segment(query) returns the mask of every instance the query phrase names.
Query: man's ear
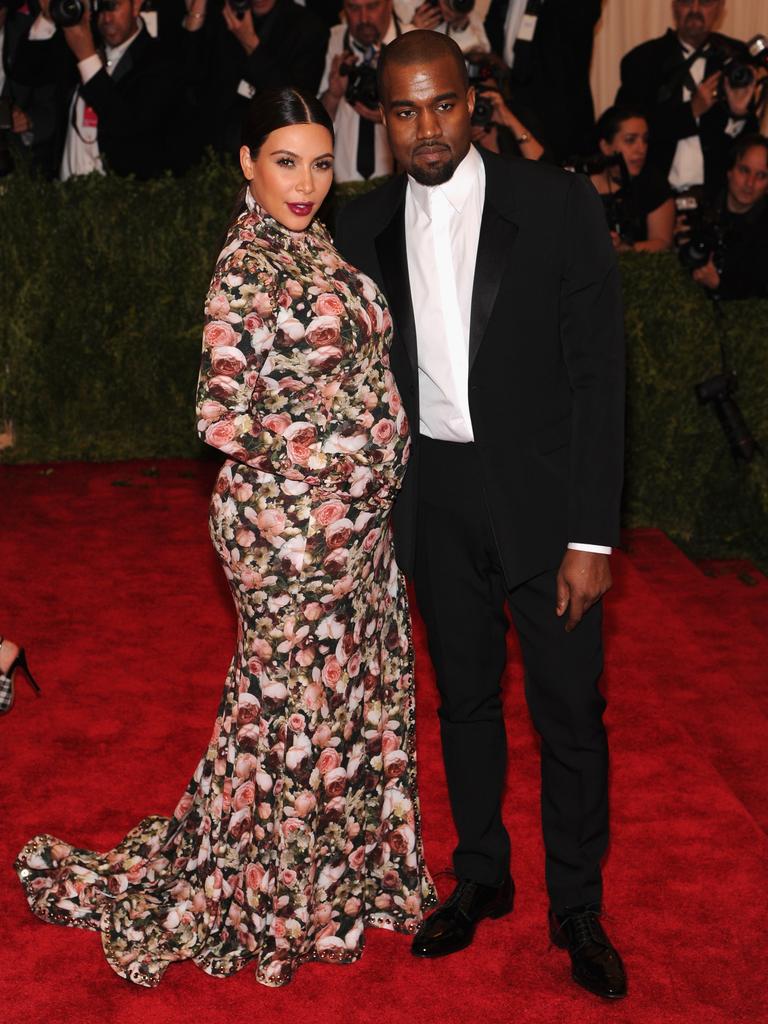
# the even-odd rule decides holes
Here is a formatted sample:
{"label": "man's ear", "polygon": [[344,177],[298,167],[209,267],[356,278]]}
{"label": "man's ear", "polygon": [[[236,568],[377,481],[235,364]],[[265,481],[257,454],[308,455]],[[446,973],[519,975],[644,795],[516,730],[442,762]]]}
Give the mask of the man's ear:
{"label": "man's ear", "polygon": [[383,124],[386,128],[387,122],[386,113],[383,104],[381,102],[377,105],[382,119]]}
{"label": "man's ear", "polygon": [[611,144],[604,139],[600,139],[598,143],[600,150],[603,155],[608,156],[612,155],[615,151]]}
{"label": "man's ear", "polygon": [[468,110],[471,118],[474,111],[476,98],[476,90],[474,86],[469,86],[466,94]]}

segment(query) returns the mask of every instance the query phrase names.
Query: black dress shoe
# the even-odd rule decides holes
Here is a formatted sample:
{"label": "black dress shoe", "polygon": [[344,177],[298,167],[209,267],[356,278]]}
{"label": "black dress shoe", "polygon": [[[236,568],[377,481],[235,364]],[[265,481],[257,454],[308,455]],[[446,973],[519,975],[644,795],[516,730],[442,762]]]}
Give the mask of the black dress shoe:
{"label": "black dress shoe", "polygon": [[594,994],[609,999],[619,999],[627,995],[627,978],[621,958],[604,931],[596,911],[585,908],[576,908],[563,915],[557,915],[550,911],[549,922],[551,940],[557,947],[568,950],[572,964],[572,978],[580,985]]}
{"label": "black dress shoe", "polygon": [[459,881],[451,896],[442,904],[423,922],[412,943],[412,952],[415,956],[433,958],[450,954],[465,948],[472,942],[476,924],[484,918],[499,918],[512,911],[514,899],[514,884],[508,875],[501,887],[493,887],[470,881]]}

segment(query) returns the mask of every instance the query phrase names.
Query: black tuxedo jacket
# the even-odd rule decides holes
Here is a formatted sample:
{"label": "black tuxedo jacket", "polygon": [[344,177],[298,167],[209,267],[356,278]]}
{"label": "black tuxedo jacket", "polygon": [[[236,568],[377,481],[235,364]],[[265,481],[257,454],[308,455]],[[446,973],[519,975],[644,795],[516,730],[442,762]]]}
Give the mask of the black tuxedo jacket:
{"label": "black tuxedo jacket", "polygon": [[[621,63],[621,84],[616,97],[616,104],[641,107],[648,114],[650,137],[648,160],[667,178],[671,167],[678,141],[695,134],[700,136],[705,166],[705,186],[709,192],[717,191],[722,187],[729,151],[735,141],[725,130],[731,115],[726,103],[721,102],[716,104],[696,122],[689,103],[683,100],[684,76],[681,72],[685,61],[683,51],[675,32],[670,28],[664,36],[642,43],[626,54]],[[711,33],[710,48],[706,54],[705,78],[719,69],[718,54],[746,54],[744,44],[718,33]],[[757,119],[750,113],[741,132],[757,131]]]}
{"label": "black tuxedo jacket", "polygon": [[[134,174],[140,178],[148,178],[161,174],[166,168],[175,167],[179,153],[183,153],[183,141],[179,136],[183,106],[180,73],[164,56],[157,42],[143,28],[124,53],[111,75],[103,68],[81,88],[83,98],[98,114],[98,144],[106,165],[120,175]],[[26,38],[18,45],[13,66],[14,77],[21,82],[33,85],[54,84],[57,98],[56,169],[60,166],[68,126],[73,92],[79,82],[76,62],[60,30],[50,40],[34,42]]]}
{"label": "black tuxedo jacket", "polygon": [[[558,565],[568,542],[618,545],[623,453],[624,387],[623,321],[618,270],[599,197],[587,179],[538,162],[500,158],[480,150],[486,168],[486,190],[472,294],[468,388],[472,425],[498,547],[510,587]],[[395,326],[390,359],[412,430],[413,454],[393,516],[398,563],[408,573],[413,572],[418,494],[419,405],[416,337],[406,258],[404,212],[406,177],[400,176],[348,204],[338,218],[337,241],[343,256],[377,281],[389,301]],[[467,486],[466,480],[445,481],[446,490]]]}

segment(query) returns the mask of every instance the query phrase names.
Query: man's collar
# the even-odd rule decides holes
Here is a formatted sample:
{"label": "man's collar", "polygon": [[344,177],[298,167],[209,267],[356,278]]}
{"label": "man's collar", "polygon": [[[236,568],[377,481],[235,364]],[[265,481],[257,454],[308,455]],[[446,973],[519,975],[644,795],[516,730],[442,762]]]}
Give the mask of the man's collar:
{"label": "man's collar", "polygon": [[477,182],[485,173],[482,159],[474,146],[470,145],[469,150],[448,181],[440,185],[432,186],[420,184],[412,177],[408,175],[408,188],[415,201],[428,217],[431,213],[430,196],[433,191],[440,191],[457,214],[461,214]]}
{"label": "man's collar", "polygon": [[123,56],[128,48],[139,36],[143,28],[143,23],[139,18],[139,23],[137,28],[133,35],[132,35],[117,47],[113,48],[105,45],[105,54],[107,59],[112,66],[116,65]]}

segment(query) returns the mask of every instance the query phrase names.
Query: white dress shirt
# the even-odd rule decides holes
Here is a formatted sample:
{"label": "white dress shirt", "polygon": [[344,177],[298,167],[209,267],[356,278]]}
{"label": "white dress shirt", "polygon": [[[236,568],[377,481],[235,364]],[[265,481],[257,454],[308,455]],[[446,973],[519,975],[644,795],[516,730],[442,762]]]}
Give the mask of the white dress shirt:
{"label": "white dress shirt", "polygon": [[[407,262],[417,340],[420,407],[420,433],[437,440],[466,443],[474,441],[468,396],[470,315],[475,268],[485,196],[485,168],[476,148],[471,147],[448,182],[435,186],[422,185],[409,176],[405,202],[405,229]],[[569,547],[609,554],[609,547],[573,543]]]}
{"label": "white dress shirt", "polygon": [[[357,158],[360,117],[352,106],[342,96],[334,120],[335,145],[334,150],[334,178],[340,182],[363,180],[357,168]],[[392,175],[394,163],[384,126],[377,123],[374,127],[374,167],[372,177]],[[346,24],[337,24],[331,29],[324,72],[319,91],[320,97],[327,91],[333,59],[344,51],[345,36],[348,30]],[[384,45],[390,43],[397,35],[396,25],[393,17],[383,40]],[[350,47],[361,62],[366,51],[350,36]],[[400,25],[401,33],[411,30],[411,25]]]}

